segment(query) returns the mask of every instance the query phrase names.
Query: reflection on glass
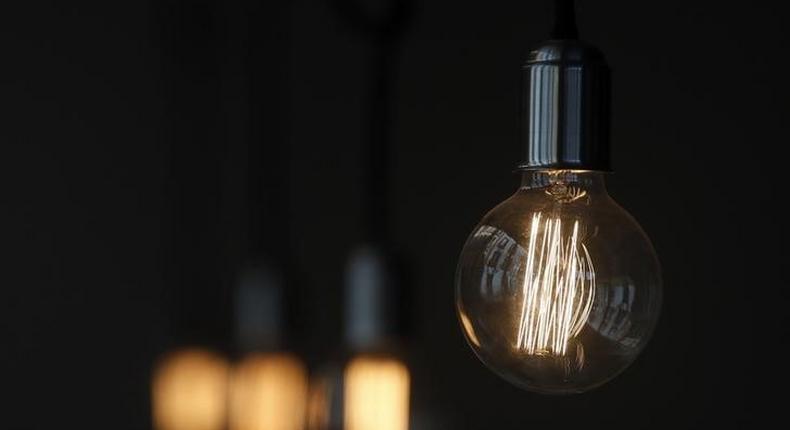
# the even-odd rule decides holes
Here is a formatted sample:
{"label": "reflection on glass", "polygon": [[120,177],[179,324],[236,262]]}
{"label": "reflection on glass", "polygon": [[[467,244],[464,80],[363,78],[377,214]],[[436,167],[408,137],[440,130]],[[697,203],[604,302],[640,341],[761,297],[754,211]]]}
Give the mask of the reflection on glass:
{"label": "reflection on glass", "polygon": [[612,200],[606,192],[602,173],[583,171],[535,171],[525,173],[521,188],[511,197],[488,213],[467,240],[458,265],[456,283],[456,302],[460,323],[472,349],[485,364],[504,378],[526,389],[547,393],[568,393],[585,391],[608,381],[631,363],[648,340],[658,316],[661,298],[661,282],[659,265],[650,241],[633,218]]}

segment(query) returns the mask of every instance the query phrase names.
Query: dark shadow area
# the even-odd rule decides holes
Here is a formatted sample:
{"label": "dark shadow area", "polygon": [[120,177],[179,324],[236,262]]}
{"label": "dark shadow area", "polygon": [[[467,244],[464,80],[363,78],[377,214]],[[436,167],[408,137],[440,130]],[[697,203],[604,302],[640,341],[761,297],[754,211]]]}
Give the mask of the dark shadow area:
{"label": "dark shadow area", "polygon": [[[360,198],[366,191],[362,164],[368,84],[369,43],[324,2],[167,1],[25,2],[0,6],[0,169],[2,180],[0,302],[0,363],[5,403],[0,429],[150,429],[150,375],[155,359],[178,345],[199,343],[235,357],[231,287],[239,268],[257,255],[281,255],[290,275],[289,345],[314,369],[342,352],[343,271],[348,254],[363,237]],[[652,341],[634,364],[614,381],[590,393],[571,397],[546,397],[519,390],[486,370],[465,343],[454,309],[453,280],[457,258],[467,236],[483,214],[515,191],[519,177],[511,173],[521,158],[518,140],[519,66],[529,47],[550,34],[549,2],[461,2],[432,0],[414,2],[413,21],[404,34],[390,99],[389,238],[408,264],[409,335],[404,344],[412,363],[413,409],[426,429],[523,429],[531,426],[643,428],[668,423],[756,421],[783,412],[784,350],[788,327],[786,186],[790,106],[788,63],[790,5],[779,2],[577,2],[580,35],[603,50],[613,71],[611,195],[636,217],[652,239],[664,270],[664,309]]]}

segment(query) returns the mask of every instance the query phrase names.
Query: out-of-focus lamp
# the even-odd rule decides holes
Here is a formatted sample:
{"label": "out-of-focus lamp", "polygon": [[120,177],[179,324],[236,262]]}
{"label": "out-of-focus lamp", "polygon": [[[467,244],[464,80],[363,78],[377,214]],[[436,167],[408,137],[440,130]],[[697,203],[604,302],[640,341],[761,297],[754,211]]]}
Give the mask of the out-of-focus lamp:
{"label": "out-of-focus lamp", "polygon": [[407,366],[393,350],[392,342],[398,331],[398,299],[392,262],[381,248],[363,245],[352,254],[347,267],[346,340],[353,353],[343,372],[343,421],[345,430],[407,430],[409,426],[410,375]]}
{"label": "out-of-focus lamp", "polygon": [[246,353],[233,371],[230,391],[229,430],[301,430],[305,428],[308,388],[308,379],[306,367],[298,356],[283,349],[282,344],[284,299],[282,287],[283,281],[279,273],[266,264],[258,264],[244,271],[238,285],[236,300],[237,332],[239,346]]}
{"label": "out-of-focus lamp", "polygon": [[345,401],[344,414],[345,430],[406,430],[409,426],[409,410],[410,378],[408,368],[399,360],[391,357],[370,355],[360,355],[351,360],[346,367],[344,375],[344,395]]}
{"label": "out-of-focus lamp", "polygon": [[302,430],[305,424],[307,389],[308,384],[306,368],[296,356],[286,353],[254,353],[247,356],[233,371],[230,395],[230,430]]}
{"label": "out-of-focus lamp", "polygon": [[152,405],[153,425],[156,430],[224,430],[226,419],[226,404],[229,367],[226,361],[219,355],[207,350],[194,348],[181,350],[165,356],[154,371],[152,386]]}

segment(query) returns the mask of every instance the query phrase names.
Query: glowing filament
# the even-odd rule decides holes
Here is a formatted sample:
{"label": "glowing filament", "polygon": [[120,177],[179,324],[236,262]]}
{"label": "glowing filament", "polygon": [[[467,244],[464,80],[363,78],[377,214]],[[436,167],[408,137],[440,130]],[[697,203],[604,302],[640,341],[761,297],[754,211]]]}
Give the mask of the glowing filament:
{"label": "glowing filament", "polygon": [[523,287],[521,312],[516,347],[529,354],[538,354],[565,355],[568,347],[568,342],[579,333],[589,317],[595,291],[595,274],[593,264],[586,246],[579,241],[579,221],[574,222],[570,237],[563,235],[562,224],[559,218],[543,220],[540,212],[533,214],[530,230]]}

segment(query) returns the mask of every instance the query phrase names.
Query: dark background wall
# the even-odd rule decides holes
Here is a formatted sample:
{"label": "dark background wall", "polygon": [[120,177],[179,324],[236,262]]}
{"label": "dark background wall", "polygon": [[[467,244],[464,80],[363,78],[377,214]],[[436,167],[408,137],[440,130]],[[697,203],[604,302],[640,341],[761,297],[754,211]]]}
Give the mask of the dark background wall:
{"label": "dark background wall", "polygon": [[[231,352],[228,275],[249,248],[250,223],[244,176],[259,159],[289,192],[287,237],[300,282],[293,284],[297,322],[293,343],[314,367],[341,350],[341,280],[345,256],[359,238],[361,118],[366,88],[366,42],[345,27],[327,2],[302,0],[291,2],[28,2],[0,7],[0,173],[2,180],[0,302],[0,371],[3,400],[0,428],[146,428],[149,424],[148,377],[155,357],[181,342],[198,341]],[[453,309],[453,267],[465,237],[484,212],[516,190],[517,178],[510,173],[520,155],[516,140],[520,61],[529,47],[549,33],[549,2],[458,2],[433,0],[418,2],[413,24],[406,35],[393,96],[392,234],[413,265],[412,304],[415,413],[442,423],[427,428],[516,429],[544,420],[562,428],[586,422],[638,427],[665,420],[676,423],[762,418],[781,411],[781,388],[786,384],[787,298],[786,162],[790,89],[787,60],[789,7],[780,2],[578,2],[581,35],[604,50],[614,71],[612,195],[639,220],[654,242],[664,267],[665,306],[655,337],[636,363],[611,384],[577,397],[541,397],[513,388],[484,368],[465,345]],[[270,161],[280,153],[292,154],[286,167]],[[261,142],[261,152],[247,153],[249,141]]]}

